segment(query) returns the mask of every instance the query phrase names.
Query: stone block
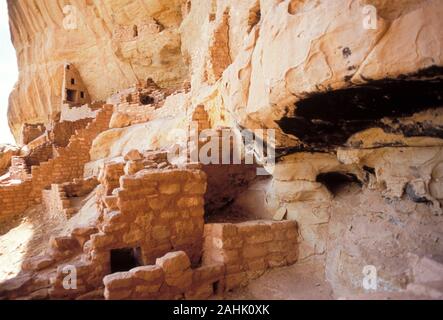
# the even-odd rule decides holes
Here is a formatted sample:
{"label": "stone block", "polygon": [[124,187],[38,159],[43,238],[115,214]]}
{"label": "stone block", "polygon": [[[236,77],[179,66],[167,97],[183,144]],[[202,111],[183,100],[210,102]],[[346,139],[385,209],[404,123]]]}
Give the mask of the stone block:
{"label": "stone block", "polygon": [[152,228],[152,238],[156,240],[162,240],[167,239],[170,237],[171,233],[170,228],[167,226],[156,226]]}
{"label": "stone block", "polygon": [[177,203],[177,204],[179,208],[185,208],[201,206],[203,205],[203,199],[200,197],[181,197]]}
{"label": "stone block", "polygon": [[260,232],[256,233],[253,233],[248,235],[244,237],[247,244],[255,244],[268,242],[273,240],[274,236],[270,229]]}
{"label": "stone block", "polygon": [[180,192],[181,188],[180,184],[176,183],[171,183],[165,182],[160,184],[159,189],[160,193],[164,194],[169,195],[175,194]]}
{"label": "stone block", "polygon": [[266,233],[271,231],[271,228],[269,224],[264,222],[258,221],[247,221],[249,222],[245,222],[237,224],[236,224],[239,234],[246,236],[248,236],[252,234],[259,234]]}
{"label": "stone block", "polygon": [[267,263],[270,268],[281,267],[286,265],[287,263],[286,259],[286,255],[281,253],[271,253],[266,257]]}
{"label": "stone block", "polygon": [[243,257],[248,259],[251,258],[265,257],[268,253],[268,247],[266,244],[260,243],[262,244],[249,244],[244,246],[243,249]]}
{"label": "stone block", "polygon": [[225,269],[225,265],[222,263],[211,263],[213,264],[204,265],[198,268],[194,269],[193,278],[193,282],[196,283],[200,283],[214,281],[223,277],[224,275]]}
{"label": "stone block", "polygon": [[193,272],[190,268],[186,270],[173,273],[166,273],[165,278],[165,280],[166,284],[172,287],[178,288],[180,290],[184,291],[192,285],[193,276]]}
{"label": "stone block", "polygon": [[129,272],[135,278],[141,279],[145,281],[154,283],[161,282],[164,280],[164,274],[163,269],[159,266],[155,265],[152,265],[148,266],[143,266],[131,269]]}
{"label": "stone block", "polygon": [[132,286],[133,282],[133,274],[129,272],[118,272],[106,276],[103,278],[103,282],[106,288],[112,290],[125,288],[129,288]]}
{"label": "stone block", "polygon": [[160,266],[164,270],[165,274],[177,273],[188,269],[191,265],[189,258],[184,251],[179,251],[175,252],[171,252],[156,260],[156,265]]}
{"label": "stone block", "polygon": [[127,161],[135,160],[139,160],[143,159],[143,155],[137,150],[136,149],[132,149],[124,156],[124,160]]}
{"label": "stone block", "polygon": [[202,181],[200,182],[189,182],[184,185],[183,190],[185,192],[189,194],[192,194],[201,195],[205,194],[206,190],[207,187],[206,182]]}
{"label": "stone block", "polygon": [[235,225],[228,223],[214,223],[212,224],[206,224],[205,226],[204,233],[205,237],[209,236],[216,237],[223,239],[235,236],[237,235],[237,229]]}
{"label": "stone block", "polygon": [[159,284],[141,285],[137,285],[135,289],[135,292],[139,294],[146,295],[144,294],[150,295],[154,293],[158,293],[162,285],[162,283],[157,283]]}

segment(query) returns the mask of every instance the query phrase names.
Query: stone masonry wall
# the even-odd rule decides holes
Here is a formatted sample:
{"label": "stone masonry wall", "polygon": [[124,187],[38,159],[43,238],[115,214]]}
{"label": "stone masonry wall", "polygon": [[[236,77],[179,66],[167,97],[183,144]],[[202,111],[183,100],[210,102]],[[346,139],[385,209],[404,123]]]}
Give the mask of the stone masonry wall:
{"label": "stone masonry wall", "polygon": [[94,118],[84,118],[86,119],[81,119],[74,121],[64,121],[55,123],[50,133],[50,137],[51,139],[57,147],[66,147],[70,141],[70,137],[75,134],[76,130],[80,130],[85,128]]}
{"label": "stone masonry wall", "polygon": [[73,206],[71,202],[71,198],[82,197],[90,193],[98,184],[96,177],[91,177],[87,179],[74,179],[74,181],[61,184],[52,184],[51,189],[43,191],[43,204],[50,215],[55,217],[61,214],[68,218],[78,211]]}
{"label": "stone masonry wall", "polygon": [[27,168],[29,168],[33,166],[36,166],[43,162],[45,162],[52,158],[53,158],[54,152],[54,148],[52,143],[50,142],[46,142],[33,149],[31,149],[30,153],[25,157],[25,161]]}
{"label": "stone masonry wall", "polygon": [[82,179],[75,179],[71,182],[67,182],[62,184],[63,191],[66,193],[67,197],[80,197],[88,195],[99,183],[96,177],[88,177],[90,178]]}
{"label": "stone masonry wall", "polygon": [[51,184],[67,182],[83,176],[84,166],[90,159],[89,151],[93,140],[98,134],[108,128],[113,109],[113,105],[104,105],[103,109],[98,114],[96,119],[85,128],[77,131],[76,135],[72,136],[67,147],[57,149],[54,158],[42,163],[38,166],[31,166],[31,172],[27,177],[23,177],[23,182],[19,184],[6,184],[0,185],[0,219],[16,214],[21,213],[33,204],[40,203],[42,199],[42,190],[51,186]]}
{"label": "stone masonry wall", "polygon": [[119,299],[183,299],[183,298],[195,300],[200,299],[206,299],[214,295],[222,292],[222,283],[224,275],[224,265],[219,263],[192,269],[190,261],[186,253],[182,251],[168,253],[162,257],[157,259],[155,265],[144,266],[135,268],[127,272],[120,272],[109,275],[104,278],[105,292],[105,298],[110,300]]}
{"label": "stone masonry wall", "polygon": [[240,286],[247,284],[248,280],[256,278],[260,276],[268,269],[293,264],[297,261],[298,255],[298,247],[297,243],[298,233],[297,225],[295,221],[283,221],[279,222],[269,221],[249,221],[237,224],[225,223],[206,224],[205,227],[203,258],[203,264],[224,263],[226,268],[225,290],[231,290]]}
{"label": "stone masonry wall", "polygon": [[53,184],[50,190],[43,190],[43,204],[45,208],[51,217],[57,217],[61,212],[65,214],[69,207],[70,203],[66,196],[66,194],[60,184]]}
{"label": "stone masonry wall", "polygon": [[115,128],[118,127],[123,127],[135,124],[146,122],[151,120],[153,116],[153,112],[156,108],[152,105],[144,105],[137,103],[132,103],[126,102],[120,104],[116,106],[116,111],[112,119],[111,123],[111,127]]}
{"label": "stone masonry wall", "polygon": [[274,222],[270,221],[252,221],[238,224],[223,223],[219,224],[209,224],[205,226],[205,236],[202,266],[195,268],[191,268],[191,262],[184,251],[171,252],[162,257],[157,259],[155,265],[137,267],[125,272],[117,272],[104,277],[105,293],[105,299],[192,299],[207,299],[214,295],[223,293],[247,284],[250,279],[257,278],[270,268],[279,267],[295,263],[298,255],[297,246],[297,224],[293,221]]}
{"label": "stone masonry wall", "polygon": [[[108,170],[104,168],[100,181],[109,180],[97,193],[100,213],[98,226],[73,229],[70,235],[51,238],[49,251],[28,262],[25,270],[37,270],[50,276],[38,285],[42,286],[47,298],[87,299],[93,295],[110,299],[206,299],[216,294],[220,294],[247,284],[249,280],[258,277],[270,268],[294,264],[298,257],[297,240],[298,233],[296,221],[253,221],[236,224],[224,223],[204,224],[203,196],[206,190],[206,173],[196,169],[143,169],[134,174],[124,174],[123,163],[111,163]],[[137,263],[126,269],[113,270],[113,252],[120,249],[136,252]],[[69,194],[75,195],[81,193],[80,186],[88,182],[75,181],[66,185],[64,191],[54,188],[59,194],[50,198],[62,201]],[[67,290],[62,287],[67,266],[77,268],[77,289]],[[35,283],[31,281],[19,290],[21,295],[35,295]],[[140,158],[139,154],[132,152],[124,159]]]}
{"label": "stone masonry wall", "polygon": [[32,201],[27,198],[33,190],[33,186],[32,181],[26,180],[19,184],[9,184],[8,186],[4,186],[0,185],[0,223],[3,221],[7,221],[11,217],[17,214],[26,210]]}
{"label": "stone masonry wall", "polygon": [[92,237],[92,247],[99,251],[108,251],[112,249],[130,247],[141,247],[143,264],[154,263],[155,259],[173,250],[183,250],[188,254],[193,264],[198,263],[201,253],[201,245],[203,237],[204,214],[203,205],[203,195],[206,190],[206,175],[200,170],[151,170],[141,170],[133,176],[121,176],[120,181],[120,188],[116,190],[116,195],[106,197],[105,204],[106,208],[103,212],[103,223],[99,230],[103,232]]}
{"label": "stone masonry wall", "polygon": [[[103,277],[111,273],[111,251],[117,249],[140,249],[140,265],[150,265],[155,263],[156,259],[172,251],[184,251],[190,259],[192,265],[197,265],[200,261],[202,249],[204,221],[203,196],[206,189],[206,175],[201,170],[173,169],[144,169],[133,175],[121,176],[118,188],[108,196],[103,192],[97,191],[103,196],[99,200],[99,208],[101,208],[101,222],[98,226],[98,232],[87,234],[86,239],[82,236],[82,242],[81,246],[83,251],[82,257],[67,264],[76,266],[79,286],[77,290],[64,290],[62,283],[65,276],[63,272],[63,265],[59,265],[56,274],[51,281],[50,296],[54,298],[74,298],[103,286]],[[79,229],[72,236],[76,239],[82,233]]]}

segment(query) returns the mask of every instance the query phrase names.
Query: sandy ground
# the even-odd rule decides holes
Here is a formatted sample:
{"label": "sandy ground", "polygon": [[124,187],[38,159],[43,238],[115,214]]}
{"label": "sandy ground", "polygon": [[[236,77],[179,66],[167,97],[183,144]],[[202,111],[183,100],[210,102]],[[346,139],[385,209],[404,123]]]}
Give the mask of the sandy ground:
{"label": "sandy ground", "polygon": [[48,242],[51,236],[62,235],[68,235],[72,229],[78,226],[87,226],[93,224],[97,216],[94,192],[88,196],[76,199],[78,206],[83,208],[75,215],[71,219],[67,220],[62,217],[55,218],[50,216],[41,205],[36,206],[28,210],[24,213],[5,223],[0,226],[0,283],[6,280],[16,277],[20,272],[23,261],[40,254],[48,247]]}
{"label": "sandy ground", "polygon": [[332,291],[329,285],[324,278],[324,269],[322,268],[320,259],[311,258],[303,262],[299,262],[294,265],[286,267],[269,270],[264,275],[257,279],[251,281],[247,287],[235,291],[227,294],[226,299],[231,299],[236,300],[240,299],[265,300],[310,300],[314,299],[321,300],[326,300],[333,299]]}
{"label": "sandy ground", "polygon": [[[50,219],[44,210],[40,205],[26,211],[25,213],[15,218],[14,220],[2,225],[2,231],[0,237],[0,283],[5,280],[13,278],[20,273],[23,261],[30,257],[39,255],[46,247],[51,235],[60,233],[61,227],[60,220]],[[10,231],[5,232],[9,227]]]}

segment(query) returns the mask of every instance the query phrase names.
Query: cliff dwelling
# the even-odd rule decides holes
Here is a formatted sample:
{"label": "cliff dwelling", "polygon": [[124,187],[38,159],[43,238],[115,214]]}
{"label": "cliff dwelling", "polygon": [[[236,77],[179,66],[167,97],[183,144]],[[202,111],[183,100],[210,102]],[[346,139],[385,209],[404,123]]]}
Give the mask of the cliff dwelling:
{"label": "cliff dwelling", "polygon": [[[443,299],[443,19],[442,0],[396,1],[332,0],[209,1],[205,0],[154,1],[76,1],[84,11],[84,21],[73,31],[53,22],[51,16],[64,16],[61,8],[43,0],[34,2],[7,0],[13,43],[18,53],[19,80],[9,97],[8,120],[18,146],[0,146],[0,299],[59,300],[168,300]],[[377,11],[376,28],[367,23],[366,7]]]}
{"label": "cliff dwelling", "polygon": [[83,82],[78,71],[76,69],[74,65],[67,62],[64,66],[63,80],[62,99],[62,104],[67,104],[72,107],[73,106],[80,106],[87,103],[91,102],[89,94],[86,87]]}

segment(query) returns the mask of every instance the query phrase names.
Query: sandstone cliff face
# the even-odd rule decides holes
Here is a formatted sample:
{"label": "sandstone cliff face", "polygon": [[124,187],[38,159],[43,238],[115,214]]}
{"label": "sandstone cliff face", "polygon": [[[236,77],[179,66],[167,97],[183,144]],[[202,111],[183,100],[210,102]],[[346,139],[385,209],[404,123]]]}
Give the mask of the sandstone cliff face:
{"label": "sandstone cliff face", "polygon": [[31,3],[27,1],[8,1],[13,43],[16,48],[20,73],[18,83],[10,97],[9,121],[16,139],[18,139],[21,125],[25,123],[49,122],[60,110],[60,100],[52,98],[61,91],[63,78],[63,63],[70,62],[77,68],[90,94],[92,100],[104,100],[115,91],[150,77],[163,86],[179,86],[187,76],[187,67],[181,58],[179,27],[182,19],[181,14],[182,0],[104,1],[91,1],[87,0],[75,1],[63,12],[66,2],[46,0]]}
{"label": "sandstone cliff face", "polygon": [[[27,133],[33,128],[32,123],[49,124],[60,112],[60,100],[49,98],[61,92],[64,61],[75,65],[92,100],[101,98],[114,106],[107,126],[93,137],[83,172],[85,178],[100,176],[109,184],[102,187],[118,190],[119,176],[137,173],[147,165],[160,170],[168,166],[163,160],[153,163],[140,155],[147,150],[163,153],[179,144],[187,143],[172,134],[175,129],[188,130],[191,120],[199,120],[205,128],[239,130],[276,129],[276,141],[265,141],[276,150],[277,162],[265,178],[250,177],[250,168],[205,168],[208,184],[205,200],[206,219],[222,220],[259,218],[298,221],[298,260],[318,259],[335,295],[362,293],[361,278],[363,266],[374,265],[379,271],[381,291],[403,290],[416,280],[410,256],[429,256],[441,260],[443,229],[443,29],[442,21],[443,3],[439,0],[258,0],[94,1],[78,0],[73,3],[79,10],[78,29],[63,29],[62,1],[40,1],[36,3],[10,0],[9,4],[13,39],[19,59],[20,79],[10,98],[9,120],[17,138],[24,124]],[[115,209],[116,194],[107,194],[103,201]],[[146,78],[151,78],[163,88],[146,86]],[[377,14],[368,17],[374,7]],[[38,147],[45,150],[45,142]]]}
{"label": "sandstone cliff face", "polygon": [[[209,49],[216,44],[220,48],[215,38],[225,37],[223,43],[230,51],[230,58],[233,62],[224,72],[218,88],[226,109],[230,111],[236,122],[248,127],[266,127],[280,130],[275,121],[293,113],[297,116],[296,104],[309,95],[344,88],[374,80],[396,77],[443,64],[440,14],[443,9],[439,1],[410,1],[406,2],[364,1],[273,1],[225,2],[217,2],[215,6],[203,5],[197,1],[185,19],[181,27],[184,50],[192,57],[191,65],[193,90],[198,91],[210,82],[205,75],[210,71],[208,66],[225,63]],[[363,9],[368,2],[378,6],[377,29],[367,29],[362,25],[365,18]],[[278,140],[280,145],[300,145],[298,140],[283,133]],[[228,32],[221,36],[217,30],[223,26],[226,14],[230,15]],[[259,21],[250,17],[260,16]]]}

